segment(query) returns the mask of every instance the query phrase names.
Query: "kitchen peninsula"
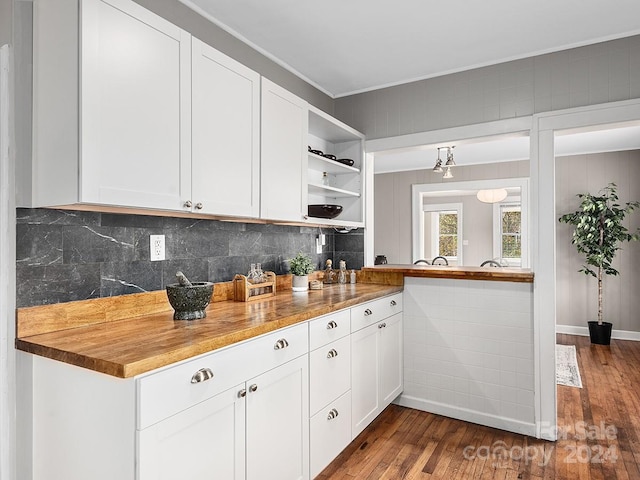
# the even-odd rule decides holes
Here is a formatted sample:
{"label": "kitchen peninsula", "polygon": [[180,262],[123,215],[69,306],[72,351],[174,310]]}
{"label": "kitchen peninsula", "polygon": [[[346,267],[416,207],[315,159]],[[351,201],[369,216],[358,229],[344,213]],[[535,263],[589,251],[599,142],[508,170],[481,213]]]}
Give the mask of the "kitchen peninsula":
{"label": "kitchen peninsula", "polygon": [[534,398],[533,273],[528,269],[506,268],[405,265],[379,265],[363,268],[363,272],[372,272],[404,275],[403,307],[404,311],[404,373],[405,389],[397,402],[401,405],[514,432],[535,436],[536,419]]}

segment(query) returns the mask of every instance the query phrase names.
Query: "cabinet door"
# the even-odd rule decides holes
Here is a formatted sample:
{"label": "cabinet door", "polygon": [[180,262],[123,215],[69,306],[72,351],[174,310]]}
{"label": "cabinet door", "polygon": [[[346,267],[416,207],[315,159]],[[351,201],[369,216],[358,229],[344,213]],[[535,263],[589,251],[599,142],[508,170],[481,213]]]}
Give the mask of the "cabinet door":
{"label": "cabinet door", "polygon": [[190,189],[190,34],[131,1],[125,0],[81,0],[81,73],[80,200],[85,203],[93,203],[179,210]]}
{"label": "cabinet door", "polygon": [[379,372],[380,330],[378,324],[374,324],[351,334],[352,394],[352,434],[354,438],[380,413],[379,382],[380,376]]}
{"label": "cabinet door", "polygon": [[192,38],[192,201],[195,211],[214,214],[254,217],[259,217],[260,75],[197,39]]}
{"label": "cabinet door", "polygon": [[308,383],[308,356],[304,355],[265,373],[247,382],[247,409],[246,413],[247,431],[247,480],[288,480],[309,479],[309,434]]}
{"label": "cabinet door", "polygon": [[262,78],[262,107],[261,172],[261,217],[266,219],[281,220],[302,221],[307,212],[302,210],[307,200],[303,198],[306,190],[307,151],[306,140],[308,119],[306,102],[271,82]]}
{"label": "cabinet door", "polygon": [[403,315],[400,313],[386,319],[382,322],[385,326],[381,329],[380,358],[380,386],[381,408],[388,406],[403,390],[403,338],[402,321]]}
{"label": "cabinet door", "polygon": [[138,480],[172,480],[179,479],[200,480],[221,479],[240,480],[245,478],[245,398],[237,394],[244,388],[244,384],[220,394],[138,432]]}

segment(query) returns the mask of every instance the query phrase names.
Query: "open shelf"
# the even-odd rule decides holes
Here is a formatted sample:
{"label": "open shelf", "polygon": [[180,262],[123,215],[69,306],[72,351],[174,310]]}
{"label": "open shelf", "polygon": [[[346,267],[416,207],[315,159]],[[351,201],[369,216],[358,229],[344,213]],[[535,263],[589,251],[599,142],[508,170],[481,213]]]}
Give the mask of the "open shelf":
{"label": "open shelf", "polygon": [[360,169],[355,167],[349,166],[327,158],[308,152],[309,161],[308,168],[319,171],[326,171],[327,173],[340,174],[360,174]]}
{"label": "open shelf", "polygon": [[319,195],[323,195],[327,197],[336,198],[354,197],[356,198],[360,197],[360,193],[329,186],[318,184],[313,183],[309,183],[308,186],[309,190],[309,194]]}

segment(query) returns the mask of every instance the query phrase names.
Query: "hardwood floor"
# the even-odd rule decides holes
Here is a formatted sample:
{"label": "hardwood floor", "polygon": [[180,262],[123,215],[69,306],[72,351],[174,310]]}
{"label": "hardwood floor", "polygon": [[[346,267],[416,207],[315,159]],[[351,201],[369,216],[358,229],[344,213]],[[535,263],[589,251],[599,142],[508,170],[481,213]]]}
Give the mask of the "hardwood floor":
{"label": "hardwood floor", "polygon": [[583,389],[558,385],[558,410],[559,442],[548,442],[393,405],[388,408],[360,435],[316,479],[321,480],[358,479],[432,479],[455,480],[478,479],[507,480],[515,479],[602,480],[640,479],[640,342],[613,340],[610,347],[590,345],[588,337],[558,335],[558,343],[576,345]]}

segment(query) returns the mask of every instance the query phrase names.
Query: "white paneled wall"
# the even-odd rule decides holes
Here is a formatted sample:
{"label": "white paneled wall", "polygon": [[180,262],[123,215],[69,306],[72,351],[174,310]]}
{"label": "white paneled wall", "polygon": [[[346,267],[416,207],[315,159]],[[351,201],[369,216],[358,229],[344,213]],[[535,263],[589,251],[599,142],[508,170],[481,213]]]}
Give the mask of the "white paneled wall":
{"label": "white paneled wall", "polygon": [[399,404],[430,412],[520,433],[535,435],[533,343],[533,286],[529,283],[417,278],[406,278],[404,293],[404,360],[405,388]]}

